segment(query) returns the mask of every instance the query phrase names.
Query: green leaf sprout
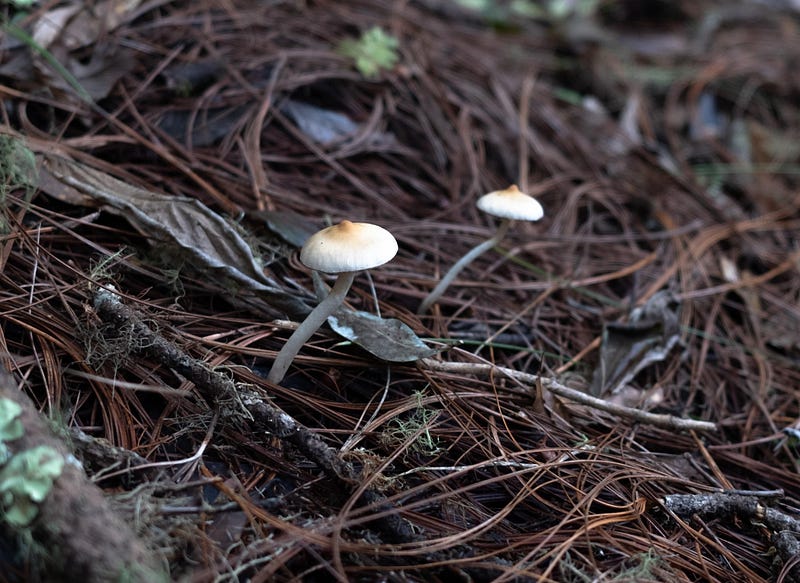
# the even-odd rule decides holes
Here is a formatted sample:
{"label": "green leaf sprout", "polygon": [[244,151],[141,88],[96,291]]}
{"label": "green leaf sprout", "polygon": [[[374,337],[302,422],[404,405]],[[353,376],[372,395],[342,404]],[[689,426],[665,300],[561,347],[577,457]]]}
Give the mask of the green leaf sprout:
{"label": "green leaf sprout", "polygon": [[396,65],[399,58],[397,52],[399,44],[395,37],[385,32],[380,27],[375,26],[362,34],[358,40],[352,39],[343,40],[339,46],[337,52],[342,55],[353,59],[359,72],[366,77],[375,77],[383,69],[390,69]]}

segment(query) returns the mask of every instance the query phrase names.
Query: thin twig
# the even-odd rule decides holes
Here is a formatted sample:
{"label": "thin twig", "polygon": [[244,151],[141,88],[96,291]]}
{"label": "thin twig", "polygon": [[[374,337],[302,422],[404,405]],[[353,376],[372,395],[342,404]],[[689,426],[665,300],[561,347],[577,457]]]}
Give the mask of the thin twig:
{"label": "thin twig", "polygon": [[432,359],[422,359],[419,363],[421,367],[429,370],[462,374],[473,374],[487,377],[493,374],[501,374],[527,385],[533,387],[540,383],[546,389],[555,395],[593,408],[624,417],[633,419],[639,422],[663,428],[680,430],[717,431],[717,425],[712,422],[681,418],[666,414],[656,414],[625,406],[612,403],[565,386],[552,379],[491,364],[474,363],[445,362]]}
{"label": "thin twig", "polygon": [[760,503],[763,497],[771,498],[775,496],[775,491],[739,493],[741,491],[725,491],[703,494],[668,495],[659,500],[667,510],[682,518],[698,516],[704,519],[725,519],[736,522],[743,517],[755,523],[762,524],[772,531],[772,541],[785,565],[786,571],[790,581],[800,581],[800,565],[797,561],[797,554],[800,549],[800,519]]}

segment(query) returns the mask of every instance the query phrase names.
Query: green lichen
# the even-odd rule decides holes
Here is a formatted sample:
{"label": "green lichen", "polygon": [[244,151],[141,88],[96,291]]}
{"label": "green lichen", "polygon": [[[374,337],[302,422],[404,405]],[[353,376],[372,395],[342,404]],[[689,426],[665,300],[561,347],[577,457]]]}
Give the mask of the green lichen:
{"label": "green lichen", "polygon": [[424,396],[423,392],[416,392],[415,396],[418,402],[418,406],[409,417],[403,418],[396,417],[391,420],[381,435],[381,439],[386,446],[397,445],[406,442],[410,436],[417,434],[417,438],[409,446],[411,450],[426,455],[431,456],[440,451],[439,440],[430,433],[430,428],[441,412],[422,405]]}
{"label": "green lichen", "polygon": [[13,400],[5,398],[0,398],[0,465],[4,465],[11,455],[7,446],[7,442],[19,439],[24,434],[24,427],[18,418],[22,411],[22,407]]}
{"label": "green lichen", "polygon": [[47,496],[51,490],[54,482],[61,474],[64,466],[64,458],[55,448],[42,445],[20,452],[10,457],[0,471],[0,506],[4,510],[3,519],[10,525],[16,527],[27,527],[38,514],[38,506]]}

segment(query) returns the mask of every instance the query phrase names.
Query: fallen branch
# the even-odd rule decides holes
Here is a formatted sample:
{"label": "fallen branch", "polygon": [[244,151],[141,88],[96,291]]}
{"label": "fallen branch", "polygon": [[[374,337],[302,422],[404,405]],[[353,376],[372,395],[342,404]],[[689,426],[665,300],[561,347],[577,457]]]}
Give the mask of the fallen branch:
{"label": "fallen branch", "polygon": [[96,483],[109,478],[111,473],[117,477],[121,476],[126,488],[136,482],[155,479],[156,473],[147,459],[132,451],[122,447],[115,446],[103,438],[98,438],[87,434],[77,427],[69,427],[67,436],[76,454]]}
{"label": "fallen branch", "polygon": [[609,402],[563,385],[552,379],[491,364],[477,363],[446,362],[433,359],[423,359],[417,362],[422,368],[433,371],[479,375],[483,377],[488,377],[494,374],[500,374],[526,385],[533,387],[539,384],[554,395],[600,410],[623,417],[633,419],[639,422],[663,428],[680,430],[717,431],[716,423],[676,417],[666,414],[656,414]]}
{"label": "fallen branch", "polygon": [[[203,362],[191,357],[165,338],[151,330],[144,322],[138,312],[123,304],[118,294],[101,287],[94,295],[94,308],[101,319],[139,339],[142,352],[191,381],[212,409],[220,411],[227,421],[240,426],[243,419],[247,419],[251,432],[260,433],[267,432],[296,447],[310,460],[314,462],[327,474],[356,488],[361,480],[360,473],[349,463],[341,459],[337,450],[329,446],[319,437],[282,410],[270,404],[262,394],[236,382],[227,376],[213,371]],[[397,514],[391,513],[376,521],[384,535],[392,542],[409,542],[419,540],[411,526]],[[361,500],[379,507],[384,504],[384,497],[376,491],[366,488]]]}
{"label": "fallen branch", "polygon": [[668,495],[659,500],[667,510],[682,518],[687,518],[695,515],[705,519],[722,519],[735,523],[737,518],[743,518],[762,525],[772,531],[771,541],[782,560],[788,581],[800,581],[800,527],[800,519],[762,504],[761,499],[776,498],[774,491],[741,493],[737,491],[725,491],[705,494]]}
{"label": "fallen branch", "polygon": [[[244,418],[250,433],[258,434],[267,432],[296,447],[310,460],[316,463],[325,473],[341,482],[344,486],[361,492],[359,499],[382,515],[372,522],[390,543],[425,543],[424,537],[397,512],[389,512],[395,508],[381,493],[362,485],[363,477],[351,464],[340,457],[338,451],[328,445],[319,437],[282,410],[270,404],[262,394],[210,369],[203,362],[189,356],[172,343],[150,329],[144,322],[138,312],[123,304],[118,294],[109,289],[99,288],[94,297],[94,309],[103,321],[136,338],[143,354],[170,368],[192,382],[212,409],[220,412],[222,418],[232,424],[241,426]],[[450,569],[447,553],[429,552],[421,557],[422,563],[440,563],[442,567],[435,569],[447,573]],[[485,578],[487,572],[496,574],[497,569],[491,568],[491,560],[481,568],[459,570],[472,573],[475,578]],[[395,557],[395,561],[414,560]]]}

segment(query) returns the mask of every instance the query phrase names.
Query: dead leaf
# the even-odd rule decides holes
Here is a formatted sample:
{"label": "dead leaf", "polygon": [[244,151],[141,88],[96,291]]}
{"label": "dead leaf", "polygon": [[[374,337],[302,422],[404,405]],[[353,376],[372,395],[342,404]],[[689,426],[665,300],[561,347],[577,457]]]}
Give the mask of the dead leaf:
{"label": "dead leaf", "polygon": [[225,107],[211,108],[198,112],[186,109],[177,109],[167,110],[159,117],[157,124],[160,129],[175,139],[183,143],[189,143],[194,147],[202,147],[211,145],[234,132],[235,127],[241,122],[241,118],[247,110],[249,106],[236,106],[232,107]]}
{"label": "dead leaf", "polygon": [[797,350],[800,346],[800,319],[790,310],[781,310],[775,312],[766,318],[761,326],[764,332],[765,341],[771,346],[782,350],[791,351]]}
{"label": "dead leaf", "polygon": [[254,211],[248,214],[251,218],[263,221],[270,230],[292,245],[301,248],[308,238],[320,229],[319,227],[300,214],[289,211],[265,211]]}
{"label": "dead leaf", "polygon": [[[107,96],[118,80],[132,70],[134,63],[134,52],[109,37],[109,33],[128,20],[142,0],[102,0],[96,3],[75,2],[46,11],[30,25],[30,32],[12,23],[7,24],[5,32],[19,41],[12,48],[2,67],[2,73],[23,85],[47,86],[48,90],[59,89],[66,95],[77,93],[84,101],[97,101]],[[73,52],[85,47],[91,48],[79,57]],[[98,39],[108,39],[99,44]]]}
{"label": "dead leaf", "polygon": [[[102,48],[98,46],[94,50],[88,63],[82,64],[79,60],[70,58],[68,62],[68,68],[80,85],[94,101],[102,99],[109,95],[114,85],[122,78],[133,70],[135,63],[131,51],[125,50],[117,46],[105,45]],[[70,84],[61,77],[52,76],[52,86],[58,86],[66,92],[71,88]]]}
{"label": "dead leaf", "polygon": [[194,61],[173,63],[165,69],[161,75],[165,81],[166,86],[175,93],[182,96],[198,95],[207,88],[221,79],[226,73],[225,64],[217,59],[202,59]]}
{"label": "dead leaf", "polygon": [[383,360],[393,362],[411,362],[437,354],[437,350],[429,347],[404,323],[396,319],[385,319],[370,313],[359,311],[341,310],[328,317],[328,323],[335,332],[354,343],[360,346],[375,356]]}
{"label": "dead leaf", "polygon": [[[311,104],[289,99],[281,104],[281,112],[294,122],[303,134],[316,143],[326,146],[357,138],[359,134],[366,129],[364,125],[357,123],[346,115],[332,110],[321,108]],[[367,144],[374,147],[382,146],[387,147],[396,143],[394,135],[390,133],[376,131],[370,133],[367,137]]]}
{"label": "dead leaf", "polygon": [[37,44],[43,48],[50,48],[54,43],[58,43],[68,50],[72,50],[93,44],[99,38],[123,24],[143,0],[101,0],[95,3],[75,2],[70,5],[54,8],[46,12],[34,23],[32,35]]}
{"label": "dead leaf", "polygon": [[678,305],[670,292],[658,292],[645,305],[632,311],[627,322],[609,322],[604,327],[600,356],[600,361],[594,372],[590,393],[596,396],[614,394],[621,390],[643,369],[651,364],[665,360],[672,348],[679,342]]}
{"label": "dead leaf", "polygon": [[303,133],[314,141],[321,144],[327,144],[345,139],[354,135],[358,132],[359,126],[348,117],[343,114],[294,100],[288,100],[282,104],[281,109],[298,127]]}
{"label": "dead leaf", "polygon": [[[292,315],[302,315],[310,310],[296,295],[280,288],[277,283],[265,276],[247,243],[227,221],[196,199],[164,195],[132,186],[107,174],[82,164],[51,155],[42,155],[41,170],[50,175],[40,184],[44,188],[53,188],[53,180],[93,199],[104,210],[122,216],[155,245],[171,246],[180,251],[194,267],[215,271],[264,297],[271,305]],[[54,189],[54,195],[62,197],[73,193],[66,189]]]}
{"label": "dead leaf", "polygon": [[44,49],[48,48],[59,38],[69,22],[81,10],[81,5],[77,3],[74,4],[55,8],[46,12],[34,24],[32,33],[32,37],[35,42]]}

